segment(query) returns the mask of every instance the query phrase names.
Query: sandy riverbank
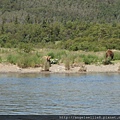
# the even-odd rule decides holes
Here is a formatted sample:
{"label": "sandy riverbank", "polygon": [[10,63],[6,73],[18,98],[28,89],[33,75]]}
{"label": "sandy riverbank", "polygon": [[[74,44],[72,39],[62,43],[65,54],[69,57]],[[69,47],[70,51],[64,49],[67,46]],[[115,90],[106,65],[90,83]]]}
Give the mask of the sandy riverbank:
{"label": "sandy riverbank", "polygon": [[[16,65],[6,64],[0,64],[0,73],[39,73],[44,72],[41,67],[33,68],[20,68]],[[85,72],[120,72],[120,63],[115,63],[117,64],[105,65],[98,65],[100,66],[96,65],[87,65],[83,66],[87,69],[86,70]],[[65,70],[65,68],[64,64],[60,64],[62,65],[52,65],[50,68],[50,73],[79,73],[83,71],[80,71],[80,67],[74,67],[69,69],[71,70]]]}

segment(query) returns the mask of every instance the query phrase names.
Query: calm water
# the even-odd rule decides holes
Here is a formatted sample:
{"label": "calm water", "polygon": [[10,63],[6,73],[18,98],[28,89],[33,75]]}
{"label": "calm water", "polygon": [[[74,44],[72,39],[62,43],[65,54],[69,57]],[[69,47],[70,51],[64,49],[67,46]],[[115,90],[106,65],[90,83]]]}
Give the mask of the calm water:
{"label": "calm water", "polygon": [[32,114],[37,115],[37,114],[44,115],[48,115],[52,114],[57,115],[65,114],[86,115],[86,114],[93,115],[115,114],[114,115],[120,114],[120,74],[116,73],[108,74],[101,74],[47,74],[0,74],[0,114],[9,115],[28,115]]}

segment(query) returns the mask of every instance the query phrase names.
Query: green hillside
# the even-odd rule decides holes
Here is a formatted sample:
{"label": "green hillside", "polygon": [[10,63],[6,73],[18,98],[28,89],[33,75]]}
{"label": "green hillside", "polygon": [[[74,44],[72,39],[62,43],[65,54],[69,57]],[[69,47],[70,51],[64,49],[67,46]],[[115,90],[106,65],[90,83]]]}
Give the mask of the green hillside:
{"label": "green hillside", "polygon": [[[48,20],[50,22],[54,21],[58,21],[62,22],[70,20],[75,20],[77,19],[81,21],[93,22],[119,22],[120,18],[120,0],[0,0],[0,8],[1,14],[0,12],[1,17],[0,21],[2,21],[3,18],[6,22],[16,21],[16,17],[20,23],[25,23],[29,21],[29,22],[34,23],[39,23],[44,20]],[[29,20],[28,21],[28,16],[29,16]]]}
{"label": "green hillside", "polygon": [[25,46],[38,47],[59,48],[73,50],[86,50],[90,51],[92,50],[96,51],[109,49],[120,49],[120,0],[0,0],[0,47],[21,47]]}

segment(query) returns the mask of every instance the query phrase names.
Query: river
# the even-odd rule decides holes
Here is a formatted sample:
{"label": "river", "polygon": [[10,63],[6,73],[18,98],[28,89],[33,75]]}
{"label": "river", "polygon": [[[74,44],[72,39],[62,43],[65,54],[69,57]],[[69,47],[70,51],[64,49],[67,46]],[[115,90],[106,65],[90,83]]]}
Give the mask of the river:
{"label": "river", "polygon": [[0,115],[107,115],[119,115],[120,113],[120,74],[118,73],[112,73],[80,74],[51,74],[47,73],[49,74],[0,74]]}

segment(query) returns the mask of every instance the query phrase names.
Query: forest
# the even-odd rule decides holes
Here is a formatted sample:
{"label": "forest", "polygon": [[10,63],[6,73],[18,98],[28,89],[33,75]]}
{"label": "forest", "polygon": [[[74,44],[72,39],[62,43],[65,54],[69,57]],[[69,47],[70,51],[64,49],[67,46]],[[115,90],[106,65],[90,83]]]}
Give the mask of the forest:
{"label": "forest", "polygon": [[44,48],[65,49],[75,51],[79,50],[88,51],[103,51],[107,49],[116,49],[120,50],[120,0],[62,0],[7,0],[0,0],[0,48],[18,48],[22,49],[25,48],[27,52],[34,47],[39,48]]}

